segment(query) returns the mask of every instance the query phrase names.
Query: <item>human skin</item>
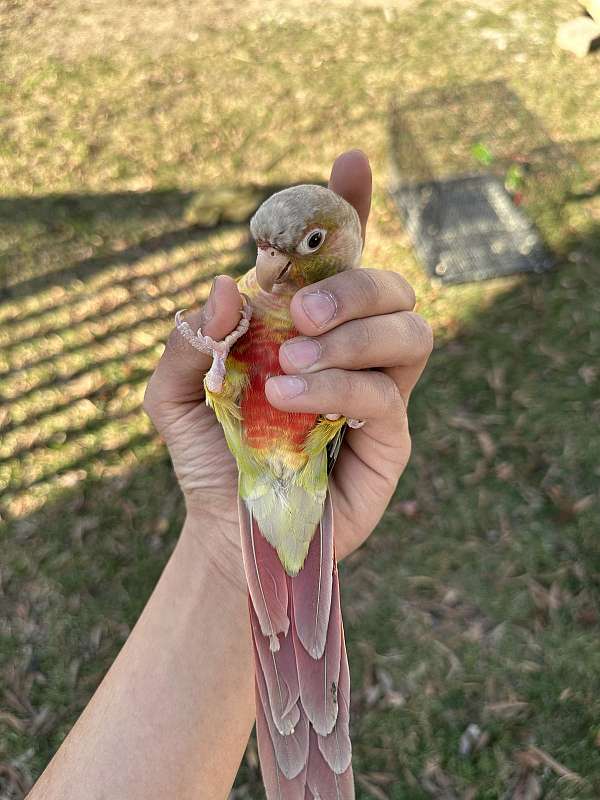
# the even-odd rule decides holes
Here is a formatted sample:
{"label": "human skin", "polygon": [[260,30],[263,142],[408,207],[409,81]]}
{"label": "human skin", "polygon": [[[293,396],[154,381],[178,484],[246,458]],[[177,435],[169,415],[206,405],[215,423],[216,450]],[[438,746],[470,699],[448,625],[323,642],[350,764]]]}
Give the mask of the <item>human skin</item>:
{"label": "human skin", "polygon": [[[237,470],[214,415],[203,402],[202,379],[211,362],[173,331],[146,391],[144,406],[167,445],[185,498],[187,514],[181,536],[156,587],[132,633],[86,709],[28,797],[32,800],[161,800],[165,797],[200,800],[227,798],[254,722],[253,664],[237,515]],[[432,338],[428,324],[413,311],[415,300],[413,289],[395,272],[363,269],[345,272],[300,290],[292,299],[291,312],[300,336],[281,345],[279,362],[285,374],[266,382],[268,401],[281,410],[337,413],[368,421],[363,428],[347,432],[330,484],[335,512],[336,552],[342,559],[368,538],[384,511],[411,454],[407,410],[409,398],[431,352]],[[205,307],[185,315],[190,324],[215,339],[223,338],[238,324],[241,301],[236,284],[229,276],[218,276]],[[367,158],[359,151],[349,151],[335,160],[329,186],[357,207],[364,233],[371,200],[371,174]],[[304,391],[288,400],[289,377],[300,378]],[[311,299],[313,316],[320,309],[328,320],[321,323],[309,317]],[[310,351],[319,355],[315,364],[305,365]]]}

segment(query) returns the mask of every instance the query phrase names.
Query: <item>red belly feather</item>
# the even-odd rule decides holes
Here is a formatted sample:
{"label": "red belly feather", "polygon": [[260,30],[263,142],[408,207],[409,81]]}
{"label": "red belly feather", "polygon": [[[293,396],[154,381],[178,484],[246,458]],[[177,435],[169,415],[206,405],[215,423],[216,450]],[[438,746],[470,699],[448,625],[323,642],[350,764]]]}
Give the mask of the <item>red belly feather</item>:
{"label": "red belly feather", "polygon": [[248,332],[236,345],[232,353],[235,359],[247,365],[249,381],[240,402],[246,442],[253,448],[274,448],[279,444],[284,449],[301,450],[308,434],[315,424],[318,415],[280,411],[272,407],[266,398],[264,389],[266,380],[272,376],[284,374],[279,363],[278,352],[282,342],[299,334],[294,328],[275,330],[264,325],[261,320],[253,319]]}

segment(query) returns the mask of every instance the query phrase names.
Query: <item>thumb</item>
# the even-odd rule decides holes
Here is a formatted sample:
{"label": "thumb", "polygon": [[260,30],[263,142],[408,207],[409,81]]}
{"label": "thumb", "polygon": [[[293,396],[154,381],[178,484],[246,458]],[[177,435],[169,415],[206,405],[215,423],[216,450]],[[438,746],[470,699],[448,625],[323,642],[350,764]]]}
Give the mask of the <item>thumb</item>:
{"label": "thumb", "polygon": [[[164,352],[149,383],[145,403],[146,407],[155,403],[184,403],[199,399],[203,396],[203,377],[213,361],[210,356],[197,350],[174,328],[168,338]],[[242,306],[242,299],[235,281],[226,274],[215,277],[208,300],[202,308],[185,314],[184,318],[195,333],[201,327],[202,333],[218,341],[223,339],[236,328],[240,320],[240,313]]]}
{"label": "thumb", "polygon": [[340,195],[355,207],[361,223],[363,246],[364,246],[366,227],[371,205],[372,185],[372,175],[368,157],[360,150],[355,149],[343,153],[337,157],[332,167],[329,183],[329,188]]}

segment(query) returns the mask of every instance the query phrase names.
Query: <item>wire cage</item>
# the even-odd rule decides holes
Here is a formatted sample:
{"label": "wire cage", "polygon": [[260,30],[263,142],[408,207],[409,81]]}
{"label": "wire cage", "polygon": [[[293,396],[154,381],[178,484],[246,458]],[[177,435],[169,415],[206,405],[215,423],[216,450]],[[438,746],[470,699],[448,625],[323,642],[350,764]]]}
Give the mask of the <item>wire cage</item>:
{"label": "wire cage", "polygon": [[500,80],[455,87],[436,88],[412,94],[403,104],[393,103],[390,114],[391,190],[419,258],[430,275],[444,283],[459,283],[523,272],[542,272],[554,266],[549,244],[551,233],[560,222],[565,199],[576,175],[577,165],[570,152],[552,141],[535,116],[525,108],[517,95]]}

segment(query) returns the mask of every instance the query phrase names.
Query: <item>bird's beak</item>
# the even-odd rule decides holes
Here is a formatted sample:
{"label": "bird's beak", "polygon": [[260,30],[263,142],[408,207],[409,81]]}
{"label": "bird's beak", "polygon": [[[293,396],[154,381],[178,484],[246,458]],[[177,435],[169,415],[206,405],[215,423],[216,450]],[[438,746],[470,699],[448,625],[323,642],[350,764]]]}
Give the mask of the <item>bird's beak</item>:
{"label": "bird's beak", "polygon": [[287,274],[292,263],[290,258],[284,253],[269,245],[258,244],[258,249],[256,263],[256,275],[259,285],[264,291],[271,292],[275,284],[283,281]]}

